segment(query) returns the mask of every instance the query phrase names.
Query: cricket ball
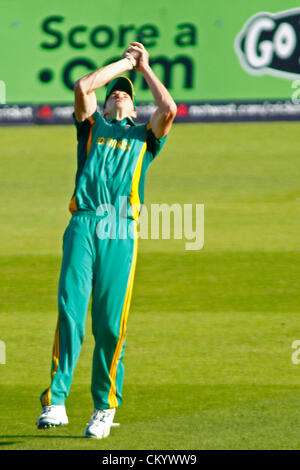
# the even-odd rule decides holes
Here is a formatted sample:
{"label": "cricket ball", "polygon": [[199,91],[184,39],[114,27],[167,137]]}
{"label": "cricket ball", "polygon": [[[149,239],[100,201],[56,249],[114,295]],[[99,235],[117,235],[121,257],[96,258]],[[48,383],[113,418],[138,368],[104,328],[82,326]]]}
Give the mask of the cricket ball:
{"label": "cricket ball", "polygon": [[140,53],[130,48],[128,48],[127,51],[129,53],[136,59],[138,59],[140,57]]}

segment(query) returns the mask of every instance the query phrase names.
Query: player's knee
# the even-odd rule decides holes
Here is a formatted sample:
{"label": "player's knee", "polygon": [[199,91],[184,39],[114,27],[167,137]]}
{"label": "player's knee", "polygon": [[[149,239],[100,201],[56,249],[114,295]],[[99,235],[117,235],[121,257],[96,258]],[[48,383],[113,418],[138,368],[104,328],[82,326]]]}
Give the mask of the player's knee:
{"label": "player's knee", "polygon": [[92,331],[96,341],[97,342],[109,341],[111,343],[117,343],[119,339],[119,329],[116,329],[116,325],[115,325],[110,322],[106,323],[108,324],[94,325],[93,326]]}

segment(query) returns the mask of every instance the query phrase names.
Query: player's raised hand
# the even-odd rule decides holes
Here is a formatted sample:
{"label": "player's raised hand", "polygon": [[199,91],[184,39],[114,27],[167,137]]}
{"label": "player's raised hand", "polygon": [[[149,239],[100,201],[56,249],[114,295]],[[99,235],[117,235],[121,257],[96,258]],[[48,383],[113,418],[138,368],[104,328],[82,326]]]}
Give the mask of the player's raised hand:
{"label": "player's raised hand", "polygon": [[139,54],[137,58],[136,56],[135,58],[137,62],[135,69],[142,73],[148,66],[149,68],[149,54],[145,48],[142,43],[136,42],[131,42],[130,45],[129,49],[130,51],[134,51]]}
{"label": "player's raised hand", "polygon": [[133,51],[130,50],[130,47],[126,49],[121,57],[129,59],[132,65],[132,68],[135,68],[137,64],[137,59],[139,55],[137,52]]}

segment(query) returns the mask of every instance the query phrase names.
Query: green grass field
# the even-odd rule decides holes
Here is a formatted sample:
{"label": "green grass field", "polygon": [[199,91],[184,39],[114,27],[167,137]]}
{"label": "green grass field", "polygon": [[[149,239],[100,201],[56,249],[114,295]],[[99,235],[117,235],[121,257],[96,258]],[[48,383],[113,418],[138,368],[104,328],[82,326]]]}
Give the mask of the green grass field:
{"label": "green grass field", "polygon": [[57,316],[56,297],[61,255],[62,234],[69,219],[67,207],[73,190],[76,146],[74,129],[69,126],[0,128],[1,156],[1,216],[0,339],[6,343],[7,363],[0,366],[0,449],[154,449],[300,449],[300,366],[291,362],[293,340],[300,340],[299,295],[300,263],[300,123],[248,124],[175,125],[164,149],[149,170],[146,188],[146,203],[203,203],[205,208],[205,245],[201,251],[185,251],[185,240],[141,240],[131,312],[129,317],[125,364],[124,403],[115,416],[121,427],[112,429],[110,438],[100,441],[84,439],[82,435],[93,408],[90,392],[90,381],[93,344],[89,315],[84,343],[67,403],[70,426],[43,431],[37,430],[35,422],[40,412],[39,394],[49,385],[51,352]]}

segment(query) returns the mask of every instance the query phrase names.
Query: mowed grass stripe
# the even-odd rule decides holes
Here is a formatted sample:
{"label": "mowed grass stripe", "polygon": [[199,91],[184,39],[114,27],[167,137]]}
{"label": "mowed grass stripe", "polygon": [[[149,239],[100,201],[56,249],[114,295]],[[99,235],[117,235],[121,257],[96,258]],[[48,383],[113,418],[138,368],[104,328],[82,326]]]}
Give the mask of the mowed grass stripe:
{"label": "mowed grass stripe", "polygon": [[[229,252],[207,253],[201,251],[180,253],[175,256],[169,253],[139,253],[134,288],[132,307],[139,311],[157,310],[161,312],[174,311],[174,306],[180,311],[201,311],[222,312],[226,311],[281,312],[299,312],[299,304],[300,252]],[[46,255],[42,256],[28,256],[0,257],[0,267],[5,276],[0,279],[1,291],[1,302],[0,311],[7,315],[10,311],[28,311],[40,313],[55,309],[57,304],[57,289],[61,258],[56,256]]]}

